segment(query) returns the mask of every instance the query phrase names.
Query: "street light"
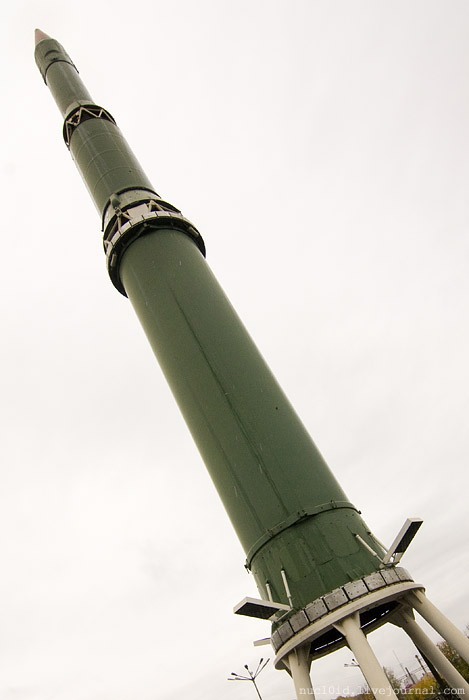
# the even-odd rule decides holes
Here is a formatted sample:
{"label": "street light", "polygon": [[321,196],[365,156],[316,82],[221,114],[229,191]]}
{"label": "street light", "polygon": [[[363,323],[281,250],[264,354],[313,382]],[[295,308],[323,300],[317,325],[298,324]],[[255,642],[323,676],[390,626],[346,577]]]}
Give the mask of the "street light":
{"label": "street light", "polygon": [[252,681],[255,688],[259,698],[259,700],[262,700],[259,690],[255,681],[257,677],[265,667],[269,661],[269,658],[264,662],[264,658],[261,658],[257,668],[253,673],[249,668],[247,664],[244,665],[244,667],[247,671],[249,675],[247,676],[243,676],[234,672],[230,673],[232,677],[230,677],[226,680],[230,681]]}

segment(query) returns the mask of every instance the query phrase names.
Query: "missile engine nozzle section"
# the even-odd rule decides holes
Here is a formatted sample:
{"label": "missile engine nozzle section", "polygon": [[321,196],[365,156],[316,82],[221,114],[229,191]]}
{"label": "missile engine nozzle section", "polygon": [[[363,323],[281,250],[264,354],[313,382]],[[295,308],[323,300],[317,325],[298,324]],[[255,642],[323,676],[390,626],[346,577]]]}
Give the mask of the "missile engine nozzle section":
{"label": "missile engine nozzle section", "polygon": [[139,236],[153,229],[169,226],[181,230],[194,240],[200,251],[205,255],[205,246],[199,233],[177,208],[160,198],[109,112],[95,103],[80,78],[76,67],[60,43],[40,30],[36,30],[35,58],[39,69],[57,104],[64,119],[63,136],[80,173],[101,216],[105,250],[109,274],[116,288],[125,295],[119,272],[120,259],[129,244]]}

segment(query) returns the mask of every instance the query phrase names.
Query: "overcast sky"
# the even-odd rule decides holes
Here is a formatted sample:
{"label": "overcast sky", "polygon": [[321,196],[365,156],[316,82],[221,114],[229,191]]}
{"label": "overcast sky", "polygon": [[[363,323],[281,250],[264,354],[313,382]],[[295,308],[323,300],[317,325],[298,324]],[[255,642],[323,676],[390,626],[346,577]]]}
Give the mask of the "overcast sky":
{"label": "overcast sky", "polygon": [[[338,479],[378,538],[389,544],[407,516],[421,516],[425,522],[403,562],[430,597],[461,629],[469,622],[467,562],[469,289],[469,4],[463,1],[203,0],[104,3],[20,0],[1,6],[2,269],[1,282],[0,697],[4,700],[209,700],[254,698],[251,684],[226,682],[227,675],[274,653],[266,647],[254,649],[252,640],[269,635],[269,624],[233,616],[231,607],[246,595],[258,594],[243,566],[245,557],[130,305],[110,284],[105,268],[98,215],[63,144],[61,116],[33,61],[33,30],[37,26],[64,44],[94,99],[113,114],[158,192],[186,214],[203,234],[211,266]],[[363,683],[358,669],[344,667],[352,655],[346,649],[312,665],[313,684],[333,686],[324,699]],[[415,648],[390,624],[369,638],[382,663],[400,672],[397,661],[415,668]],[[294,690],[287,674],[273,670],[272,661],[258,682],[267,699],[292,699]]]}

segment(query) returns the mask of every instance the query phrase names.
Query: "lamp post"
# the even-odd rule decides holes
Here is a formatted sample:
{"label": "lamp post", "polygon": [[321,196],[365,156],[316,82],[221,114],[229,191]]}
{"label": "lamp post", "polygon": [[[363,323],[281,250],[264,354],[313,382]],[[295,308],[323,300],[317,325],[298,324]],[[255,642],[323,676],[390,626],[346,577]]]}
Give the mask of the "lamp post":
{"label": "lamp post", "polygon": [[257,668],[253,673],[249,668],[246,663],[244,667],[247,671],[249,675],[247,676],[243,676],[234,672],[230,673],[232,677],[230,677],[226,680],[230,681],[252,681],[255,688],[259,698],[259,700],[262,700],[262,698],[256,683],[256,678],[265,667],[269,661],[268,658],[265,663],[263,658],[261,658]]}

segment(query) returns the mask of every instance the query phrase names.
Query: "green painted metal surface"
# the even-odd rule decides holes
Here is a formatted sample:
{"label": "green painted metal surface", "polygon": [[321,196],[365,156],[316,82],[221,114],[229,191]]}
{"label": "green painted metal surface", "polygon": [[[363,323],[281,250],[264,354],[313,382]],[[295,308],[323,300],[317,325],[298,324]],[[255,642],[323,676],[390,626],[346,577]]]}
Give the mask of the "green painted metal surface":
{"label": "green painted metal surface", "polygon": [[78,72],[71,59],[60,43],[50,37],[36,44],[35,53],[35,60],[43,78],[50,90],[62,115],[66,116],[70,110],[71,105],[81,101],[88,104],[93,102],[89,93],[80,78]]}
{"label": "green painted metal surface", "polygon": [[117,126],[111,122],[98,119],[91,119],[84,122],[74,131],[70,141],[70,150],[78,168],[87,186],[99,212],[103,214],[110,197],[114,194],[130,189],[147,189],[152,190],[152,186]]}
{"label": "green painted metal surface", "polygon": [[121,279],[148,337],[245,551],[262,596],[267,597],[265,582],[269,581],[277,600],[287,602],[280,572],[283,567],[287,574],[295,607],[301,607],[320,595],[376,569],[376,560],[354,537],[355,532],[372,546],[376,546],[360,516],[350,503],[264,361],[200,252],[182,231],[158,230],[135,241],[124,254],[121,266]]}
{"label": "green painted metal surface", "polygon": [[[295,609],[339,586],[378,569],[378,560],[356,540],[357,533],[376,553],[381,551],[359,514],[344,493],[273,376],[220,287],[194,240],[175,222],[172,229],[153,220],[141,236],[131,242],[120,259],[120,280],[136,311],[241,542],[262,597],[268,598],[266,582],[270,584],[274,599],[288,603],[280,571],[285,570]],[[148,190],[155,192],[114,122],[94,113],[71,128],[70,150],[103,219],[115,193]],[[82,105],[93,104],[70,59],[56,41],[48,38],[37,44],[36,59],[65,119]]]}
{"label": "green painted metal surface", "polygon": [[[147,189],[154,192],[151,184],[119,129],[111,120],[98,118],[89,118],[81,121],[77,127],[72,130],[69,146],[73,158],[99,212],[102,217],[112,195],[131,189]],[[75,114],[77,109],[95,104],[80,78],[77,70],[70,58],[61,45],[55,39],[47,39],[37,44],[35,56],[38,67],[53,95],[63,117]]]}

